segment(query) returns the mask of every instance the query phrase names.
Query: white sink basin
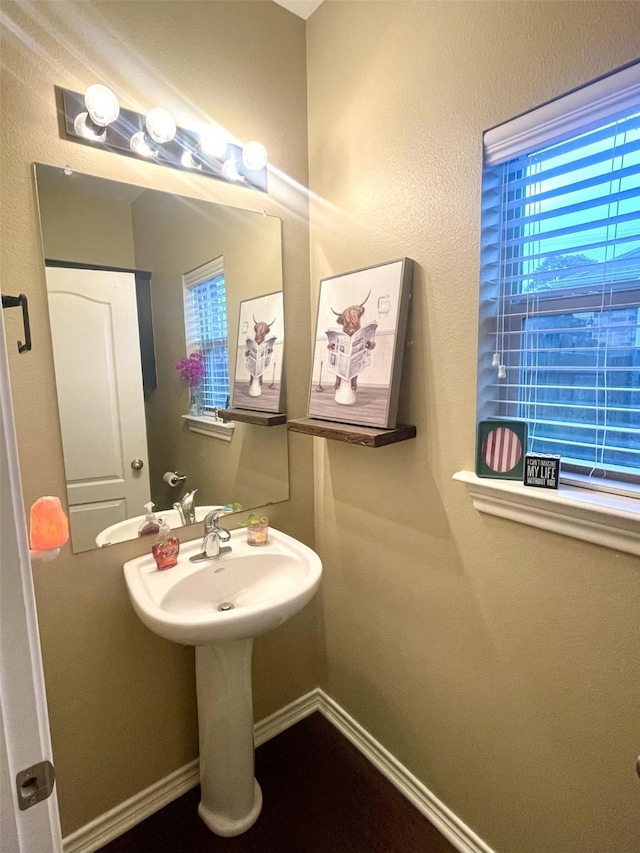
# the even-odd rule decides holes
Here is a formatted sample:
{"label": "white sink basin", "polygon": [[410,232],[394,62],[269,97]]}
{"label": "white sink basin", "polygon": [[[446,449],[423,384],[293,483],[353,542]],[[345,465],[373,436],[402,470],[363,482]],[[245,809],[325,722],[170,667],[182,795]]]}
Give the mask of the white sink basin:
{"label": "white sink basin", "polygon": [[[138,531],[146,516],[143,514],[117,523],[106,528],[97,535],[95,540],[98,547],[102,547],[137,538]],[[166,521],[172,529],[183,526],[178,511],[173,508],[155,512],[156,516]],[[210,510],[222,508],[218,506],[197,506],[196,511],[196,522],[201,522]]]}
{"label": "white sink basin", "polygon": [[222,640],[235,640],[253,637],[275,628],[296,613],[313,597],[320,583],[322,568],[320,558],[309,548],[288,535],[270,528],[268,545],[250,547],[246,542],[246,530],[233,531],[230,543],[232,551],[217,558],[193,564],[188,558],[200,553],[201,539],[181,545],[178,564],[173,568],[159,572],[151,555],[132,560],[124,564],[125,577],[132,604],[141,621],[154,632],[168,640],[189,645],[203,645]]}

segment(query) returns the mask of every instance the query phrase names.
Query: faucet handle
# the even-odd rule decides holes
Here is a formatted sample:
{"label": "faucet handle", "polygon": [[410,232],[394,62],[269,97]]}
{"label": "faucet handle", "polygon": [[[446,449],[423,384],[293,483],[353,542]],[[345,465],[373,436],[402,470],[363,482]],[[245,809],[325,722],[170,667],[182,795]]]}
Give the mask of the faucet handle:
{"label": "faucet handle", "polygon": [[235,503],[231,503],[224,506],[218,507],[209,511],[204,518],[204,525],[205,533],[211,530],[224,529],[218,527],[218,519],[224,515],[228,515],[242,508],[241,504]]}
{"label": "faucet handle", "polygon": [[227,514],[228,511],[225,506],[221,509],[212,509],[204,516],[204,527],[205,531],[215,530],[218,526],[218,519]]}

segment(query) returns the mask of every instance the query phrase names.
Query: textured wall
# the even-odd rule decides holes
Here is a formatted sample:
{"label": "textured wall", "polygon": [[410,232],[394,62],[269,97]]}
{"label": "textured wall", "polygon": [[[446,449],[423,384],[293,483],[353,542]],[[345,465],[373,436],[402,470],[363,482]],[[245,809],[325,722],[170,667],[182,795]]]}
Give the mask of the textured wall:
{"label": "textured wall", "polygon": [[[5,312],[13,392],[26,504],[42,494],[64,495],[64,478],[39,234],[31,164],[35,161],[61,167],[68,162],[78,171],[282,216],[289,364],[289,409],[295,416],[305,413],[310,349],[307,201],[297,187],[307,183],[306,99],[304,22],[273,3],[249,2],[71,2],[2,4],[2,144],[1,261],[3,293],[26,291],[30,298],[34,349],[19,357],[12,342],[22,334],[18,312]],[[74,557],[67,548],[56,563],[34,566],[34,573],[62,821],[66,835],[197,756],[193,654],[154,636],[134,616],[122,578],[122,562],[145,551],[147,546],[134,542]],[[161,102],[173,110],[180,125],[193,126],[194,117],[215,119],[241,140],[262,139],[275,168],[268,196],[78,145],[59,139],[53,86],[81,91],[96,80],[112,85],[125,105],[140,110]],[[256,642],[254,657],[255,712],[257,720],[318,684],[314,666],[315,611],[313,604],[289,624]],[[291,439],[291,501],[269,509],[272,522],[313,545],[312,449],[309,438]]]}
{"label": "textured wall", "polygon": [[407,255],[417,263],[400,407],[401,421],[418,424],[418,439],[375,451],[317,440],[315,450],[317,546],[326,567],[321,590],[326,664],[323,687],[498,852],[517,853],[636,851],[640,834],[640,784],[633,765],[640,748],[640,620],[640,564],[632,557],[474,512],[464,486],[450,479],[455,471],[474,467],[475,397],[482,131],[639,56],[640,4],[611,2],[324,2],[307,24],[311,214],[311,278],[314,292],[321,277]]}

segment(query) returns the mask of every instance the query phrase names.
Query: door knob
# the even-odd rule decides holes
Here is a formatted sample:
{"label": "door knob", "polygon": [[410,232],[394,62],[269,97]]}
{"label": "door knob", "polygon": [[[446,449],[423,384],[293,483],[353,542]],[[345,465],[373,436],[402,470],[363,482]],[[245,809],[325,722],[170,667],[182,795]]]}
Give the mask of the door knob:
{"label": "door knob", "polygon": [[144,461],[138,458],[131,461],[131,468],[136,471],[141,470],[144,466]]}

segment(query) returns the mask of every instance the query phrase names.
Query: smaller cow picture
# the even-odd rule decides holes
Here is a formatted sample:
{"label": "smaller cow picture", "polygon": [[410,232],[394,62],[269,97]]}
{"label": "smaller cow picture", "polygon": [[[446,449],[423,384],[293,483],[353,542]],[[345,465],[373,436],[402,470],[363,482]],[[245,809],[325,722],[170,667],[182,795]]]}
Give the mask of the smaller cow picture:
{"label": "smaller cow picture", "polygon": [[308,413],[310,417],[374,427],[393,428],[396,424],[399,385],[412,277],[412,260],[403,259],[321,280]]}
{"label": "smaller cow picture", "polygon": [[282,370],[284,346],[284,323],[282,290],[241,302],[236,357],[236,365],[232,399],[232,407],[272,412],[283,411],[282,392]]}

